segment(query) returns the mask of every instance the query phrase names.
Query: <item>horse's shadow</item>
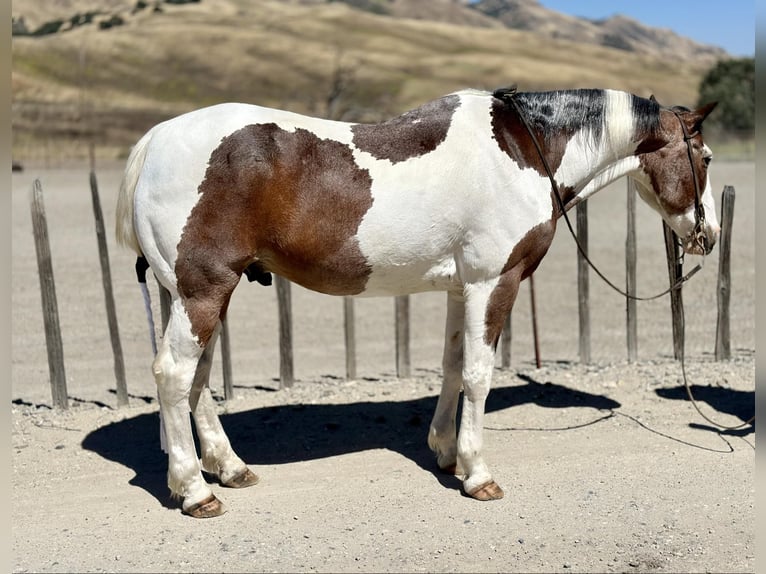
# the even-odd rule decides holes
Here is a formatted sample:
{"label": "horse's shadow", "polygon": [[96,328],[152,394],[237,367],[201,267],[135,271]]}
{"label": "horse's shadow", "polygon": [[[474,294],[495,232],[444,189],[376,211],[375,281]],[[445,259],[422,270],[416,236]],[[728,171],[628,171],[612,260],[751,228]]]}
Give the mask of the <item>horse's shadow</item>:
{"label": "horse's shadow", "polygon": [[[739,418],[743,423],[748,420],[754,415],[755,407],[755,391],[742,391],[714,386],[691,385],[690,389],[696,401],[706,403],[717,412],[729,414]],[[689,401],[688,395],[685,387],[681,385],[673,388],[660,388],[655,391],[657,395],[663,398]],[[733,435],[742,436],[755,432],[755,421],[739,429],[722,431],[712,426],[690,423],[696,428],[702,428]]]}
{"label": "horse's shadow", "polygon": [[[311,460],[373,449],[385,448],[400,453],[434,475],[444,487],[458,489],[460,484],[456,478],[440,473],[426,441],[431,416],[436,405],[436,396],[403,401],[361,402],[345,404],[299,404],[258,408],[248,411],[221,415],[221,420],[235,450],[246,463],[253,465],[269,465]],[[167,458],[159,447],[159,414],[155,412],[108,424],[89,433],[81,443],[84,448],[132,469],[136,475],[129,483],[147,491],[168,507],[173,507],[166,484]],[[486,404],[486,413],[531,403],[548,408],[585,407],[600,409],[616,409],[619,403],[606,396],[591,394],[552,383],[541,383],[527,376],[519,375],[526,385],[492,389]]]}

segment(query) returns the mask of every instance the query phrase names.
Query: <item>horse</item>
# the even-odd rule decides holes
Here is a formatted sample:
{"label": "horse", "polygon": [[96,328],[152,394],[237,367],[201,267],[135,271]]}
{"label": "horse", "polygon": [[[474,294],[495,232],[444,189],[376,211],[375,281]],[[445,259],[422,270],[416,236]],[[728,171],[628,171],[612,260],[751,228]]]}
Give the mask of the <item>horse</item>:
{"label": "horse", "polygon": [[[464,494],[478,500],[497,500],[505,495],[482,457],[484,407],[490,388],[497,343],[522,281],[533,273],[551,245],[558,221],[570,208],[624,175],[636,180],[639,195],[679,236],[687,253],[708,254],[720,233],[707,169],[713,154],[702,138],[701,125],[716,102],[694,109],[662,106],[656,100],[606,88],[530,92],[502,89],[456,91],[380,123],[344,123],[244,103],[223,103],[183,114],[154,126],[132,147],[119,191],[116,216],[116,240],[145,258],[161,286],[171,294],[169,321],[152,364],[167,444],[169,489],[187,515],[199,518],[218,516],[227,510],[202,476],[203,470],[215,476],[222,486],[240,488],[256,484],[260,478],[236,454],[220,422],[208,385],[211,354],[232,294],[243,273],[263,278],[273,273],[320,293],[344,296],[393,296],[428,291],[446,291],[447,311],[443,357],[443,382],[426,439],[440,469],[461,478]],[[192,416],[199,437],[200,459],[193,439]],[[461,390],[463,407],[459,427],[455,420]]]}

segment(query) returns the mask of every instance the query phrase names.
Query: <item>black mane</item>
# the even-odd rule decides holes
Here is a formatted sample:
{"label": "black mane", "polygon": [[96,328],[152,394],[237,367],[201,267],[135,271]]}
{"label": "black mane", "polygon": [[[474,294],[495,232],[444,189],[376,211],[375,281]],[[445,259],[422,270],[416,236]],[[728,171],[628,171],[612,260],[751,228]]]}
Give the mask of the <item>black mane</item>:
{"label": "black mane", "polygon": [[[548,134],[565,132],[570,134],[582,129],[588,130],[594,140],[598,141],[602,136],[604,125],[606,98],[606,92],[602,89],[579,89],[538,92],[517,92],[515,86],[507,88],[499,88],[493,92],[493,96],[504,101],[513,96],[526,117],[529,123],[541,133]],[[631,95],[631,104],[634,132],[640,138],[642,134],[650,133],[656,129],[659,123],[659,114],[660,106],[656,101]]]}

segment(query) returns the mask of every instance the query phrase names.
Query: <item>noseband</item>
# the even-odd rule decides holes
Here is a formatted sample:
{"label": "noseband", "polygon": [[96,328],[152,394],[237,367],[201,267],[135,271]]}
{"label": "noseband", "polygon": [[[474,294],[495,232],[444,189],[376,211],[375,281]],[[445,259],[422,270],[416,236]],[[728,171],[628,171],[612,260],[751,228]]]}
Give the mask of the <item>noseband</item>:
{"label": "noseband", "polygon": [[[525,115],[516,100],[517,90],[515,85],[508,88],[503,88],[495,91],[492,96],[512,105],[530,137],[540,158],[551,184],[552,190],[564,219],[581,255],[598,276],[613,289],[628,299],[646,301],[657,299],[679,288],[698,271],[702,268],[702,264],[698,264],[666,290],[651,297],[639,297],[625,292],[609,280],[595,265],[590,259],[579,241],[567,214],[566,208],[552,171],[540,144]],[[704,255],[704,225],[705,217],[700,188],[695,167],[693,161],[693,153],[691,141],[698,133],[689,134],[683,121],[678,112],[672,110],[681,123],[692,171],[695,190],[695,206],[696,222],[694,230],[694,240],[701,248]]]}

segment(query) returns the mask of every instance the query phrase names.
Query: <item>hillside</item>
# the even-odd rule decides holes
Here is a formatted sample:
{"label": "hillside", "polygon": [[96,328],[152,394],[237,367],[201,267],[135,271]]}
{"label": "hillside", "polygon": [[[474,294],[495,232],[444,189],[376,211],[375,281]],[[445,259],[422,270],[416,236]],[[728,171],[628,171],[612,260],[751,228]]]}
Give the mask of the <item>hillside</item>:
{"label": "hillside", "polygon": [[[541,33],[473,22],[455,23],[381,14],[339,2],[248,0],[205,0],[184,4],[114,0],[20,0],[13,3],[14,26],[21,20],[30,32],[57,17],[63,21],[59,32],[40,36],[13,36],[13,156],[20,160],[87,154],[85,142],[93,138],[101,155],[121,156],[149,126],[165,118],[199,106],[228,100],[252,102],[353,121],[376,121],[402,111],[426,100],[464,87],[491,88],[514,82],[523,90],[580,87],[613,87],[644,95],[654,93],[661,101],[691,105],[696,101],[698,84],[707,62],[676,63],[647,54],[547,36]],[[487,22],[493,19],[457,1],[427,0],[432,4],[451,5],[455,15],[467,10]],[[120,16],[117,24],[105,27],[99,23]],[[89,23],[82,23],[87,12],[97,12]]]}

